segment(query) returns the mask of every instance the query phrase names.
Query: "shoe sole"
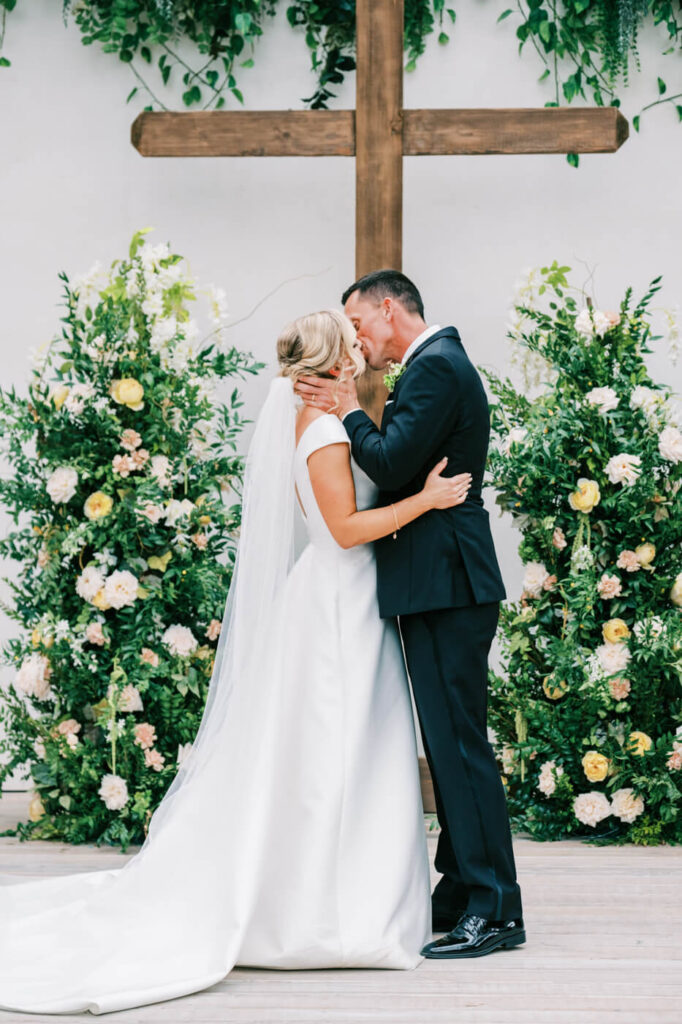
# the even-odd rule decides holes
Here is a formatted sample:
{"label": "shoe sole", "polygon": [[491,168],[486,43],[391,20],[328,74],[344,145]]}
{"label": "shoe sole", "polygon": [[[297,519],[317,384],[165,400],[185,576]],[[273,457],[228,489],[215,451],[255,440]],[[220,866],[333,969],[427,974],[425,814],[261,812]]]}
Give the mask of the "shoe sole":
{"label": "shoe sole", "polygon": [[525,932],[520,932],[496,944],[483,949],[461,952],[442,953],[435,951],[427,952],[422,954],[425,958],[436,959],[453,959],[476,958],[501,950],[513,948],[522,945],[526,942],[526,936]]}

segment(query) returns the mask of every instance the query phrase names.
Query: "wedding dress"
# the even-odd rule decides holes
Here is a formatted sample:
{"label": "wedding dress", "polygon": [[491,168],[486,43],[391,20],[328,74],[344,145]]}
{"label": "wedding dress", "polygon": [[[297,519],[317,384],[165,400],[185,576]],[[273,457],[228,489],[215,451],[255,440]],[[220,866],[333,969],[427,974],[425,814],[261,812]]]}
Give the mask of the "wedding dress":
{"label": "wedding dress", "polygon": [[[295,406],[291,382],[279,377],[272,385],[254,435],[247,462],[240,547],[204,716],[193,748],[152,819],[144,845],[123,868],[22,882],[4,875],[0,889],[0,1008],[42,1013],[119,1010],[188,994],[220,982],[235,964],[284,969],[351,967],[411,969],[420,962],[419,950],[430,937],[430,890],[413,721],[402,654],[395,624],[379,619],[372,546],[341,549],[332,537],[317,506],[307,471],[308,455],[326,445],[349,442],[340,421],[328,414],[311,422],[294,449]],[[293,566],[294,480],[305,517],[309,543]],[[358,509],[373,505],[377,489],[355,464],[353,468]]]}

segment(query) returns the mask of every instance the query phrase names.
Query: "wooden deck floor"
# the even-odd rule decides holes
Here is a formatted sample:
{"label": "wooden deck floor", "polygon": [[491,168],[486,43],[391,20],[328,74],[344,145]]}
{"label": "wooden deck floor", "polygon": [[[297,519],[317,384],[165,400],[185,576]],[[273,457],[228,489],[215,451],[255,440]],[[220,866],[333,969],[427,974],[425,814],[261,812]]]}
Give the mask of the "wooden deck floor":
{"label": "wooden deck floor", "polygon": [[[359,971],[275,972],[237,969],[210,990],[177,1000],[108,1015],[103,1020],[131,1024],[154,1022],[222,1024],[376,1024],[572,1024],[682,1024],[682,850],[674,848],[592,848],[573,841],[543,845],[520,839],[514,843],[524,897],[528,942],[525,947],[459,963],[427,961],[411,972]],[[55,874],[121,864],[121,855],[111,850],[40,842],[24,844],[5,837],[0,840],[0,871],[24,875]],[[27,800],[24,794],[5,794],[0,802],[0,830],[24,816]],[[86,1021],[89,1016],[27,1016],[0,1012],[0,1022]],[[428,838],[433,852],[435,836]]]}

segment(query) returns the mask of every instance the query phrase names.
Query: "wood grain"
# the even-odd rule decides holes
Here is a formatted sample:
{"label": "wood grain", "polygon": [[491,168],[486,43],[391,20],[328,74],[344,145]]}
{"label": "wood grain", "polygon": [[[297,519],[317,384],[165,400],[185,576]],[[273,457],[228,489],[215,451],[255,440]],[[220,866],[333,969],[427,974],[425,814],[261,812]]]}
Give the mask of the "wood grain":
{"label": "wood grain", "polygon": [[559,108],[498,109],[416,109],[404,111],[404,155],[474,155],[552,153],[603,153],[616,151],[628,137],[628,122],[616,108]]}
{"label": "wood grain", "polygon": [[131,142],[144,157],[345,156],[353,156],[355,151],[355,111],[343,110],[324,110],[314,111],[299,110],[295,111],[216,111],[194,112],[144,112],[138,115],[131,128]]}

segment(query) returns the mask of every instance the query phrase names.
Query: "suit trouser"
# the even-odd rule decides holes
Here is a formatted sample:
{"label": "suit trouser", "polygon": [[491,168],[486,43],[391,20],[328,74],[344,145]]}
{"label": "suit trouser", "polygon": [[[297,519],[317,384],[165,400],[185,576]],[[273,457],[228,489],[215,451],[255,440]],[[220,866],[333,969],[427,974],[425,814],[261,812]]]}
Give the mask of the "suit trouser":
{"label": "suit trouser", "polygon": [[407,662],[428,761],[434,783],[438,818],[441,828],[435,862],[436,870],[443,875],[433,892],[433,912],[447,916],[460,908],[493,921],[521,917],[521,898],[516,875],[506,800],[496,760],[486,734],[488,653],[497,627],[499,604],[493,603],[400,616],[400,622]]}

